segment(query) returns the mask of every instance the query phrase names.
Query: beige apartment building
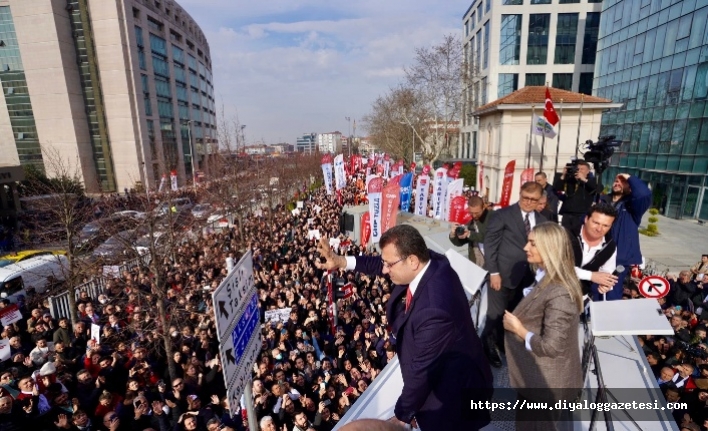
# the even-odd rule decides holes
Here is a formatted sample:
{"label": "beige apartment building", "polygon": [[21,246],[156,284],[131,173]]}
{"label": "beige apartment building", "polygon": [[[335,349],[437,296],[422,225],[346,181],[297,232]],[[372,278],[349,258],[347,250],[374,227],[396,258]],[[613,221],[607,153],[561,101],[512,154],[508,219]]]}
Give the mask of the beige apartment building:
{"label": "beige apartment building", "polygon": [[3,94],[0,100],[0,165],[33,165],[44,168],[48,175],[56,174],[58,165],[71,166],[71,172],[80,171],[87,190],[91,192],[121,191],[141,183],[155,189],[163,175],[177,171],[180,186],[191,182],[194,170],[205,170],[209,155],[217,152],[216,122],[211,59],[208,42],[200,28],[184,9],[172,0],[0,0],[0,78]]}

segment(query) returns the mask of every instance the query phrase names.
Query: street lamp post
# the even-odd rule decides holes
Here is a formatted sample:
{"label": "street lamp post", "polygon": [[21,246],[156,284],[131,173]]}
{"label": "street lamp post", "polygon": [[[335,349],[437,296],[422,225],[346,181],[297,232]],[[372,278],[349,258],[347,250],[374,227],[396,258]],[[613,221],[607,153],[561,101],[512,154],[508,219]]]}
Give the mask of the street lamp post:
{"label": "street lamp post", "polygon": [[351,159],[351,144],[352,146],[351,137],[351,117],[348,117],[348,116],[344,119],[348,121],[348,139],[347,143],[349,156]]}

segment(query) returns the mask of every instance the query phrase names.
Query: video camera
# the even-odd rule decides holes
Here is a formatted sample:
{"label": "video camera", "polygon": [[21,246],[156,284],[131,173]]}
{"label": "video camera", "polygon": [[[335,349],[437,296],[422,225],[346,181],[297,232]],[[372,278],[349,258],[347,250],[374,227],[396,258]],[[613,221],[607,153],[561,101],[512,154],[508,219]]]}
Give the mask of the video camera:
{"label": "video camera", "polygon": [[593,142],[592,140],[588,140],[584,143],[587,150],[583,155],[584,160],[589,163],[592,163],[599,176],[608,166],[609,160],[614,153],[615,149],[621,146],[622,141],[616,139],[616,136],[611,135],[609,136],[599,137],[597,142]]}
{"label": "video camera", "polygon": [[676,344],[677,346],[689,355],[695,358],[699,358],[704,360],[708,358],[708,353],[697,345],[691,345],[685,342],[681,341],[677,341]]}

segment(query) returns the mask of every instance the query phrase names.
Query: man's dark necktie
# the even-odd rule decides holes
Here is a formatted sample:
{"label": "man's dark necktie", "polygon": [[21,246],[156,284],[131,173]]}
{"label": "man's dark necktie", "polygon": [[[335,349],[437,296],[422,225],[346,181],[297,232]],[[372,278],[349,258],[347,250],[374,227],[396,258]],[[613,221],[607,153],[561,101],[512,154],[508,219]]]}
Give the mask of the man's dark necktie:
{"label": "man's dark necktie", "polygon": [[524,220],[524,224],[527,236],[529,235],[531,231],[531,227],[529,217],[529,213],[526,213]]}

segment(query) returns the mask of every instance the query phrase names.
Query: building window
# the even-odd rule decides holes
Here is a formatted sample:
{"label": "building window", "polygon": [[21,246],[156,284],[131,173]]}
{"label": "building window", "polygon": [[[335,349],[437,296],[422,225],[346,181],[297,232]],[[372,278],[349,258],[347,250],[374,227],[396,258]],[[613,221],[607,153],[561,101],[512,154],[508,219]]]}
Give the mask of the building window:
{"label": "building window", "polygon": [[580,3],[580,0],[559,0],[559,4],[565,4]]}
{"label": "building window", "polygon": [[[582,64],[594,64],[595,62],[597,50],[597,44],[600,21],[600,12],[592,12],[587,14],[583,45],[582,60]],[[643,42],[642,47],[643,49]]]}
{"label": "building window", "polygon": [[502,4],[505,5],[521,5],[523,4],[523,0],[503,0]]}
{"label": "building window", "polygon": [[532,65],[543,64],[547,64],[548,37],[550,22],[550,14],[529,14],[529,32],[528,41],[527,64]]}
{"label": "building window", "polygon": [[152,52],[160,55],[166,58],[167,56],[166,43],[164,39],[155,35],[150,34],[150,47]]}
{"label": "building window", "polygon": [[490,11],[491,7],[491,0],[486,0],[485,3],[485,13]]}
{"label": "building window", "polygon": [[481,102],[484,106],[487,102],[487,77],[483,77],[481,81],[481,93],[482,91],[481,97],[482,101]]}
{"label": "building window", "polygon": [[488,65],[489,54],[489,50],[490,40],[489,42],[490,34],[490,20],[484,23],[484,39],[483,62],[483,69],[487,69]]}
{"label": "building window", "polygon": [[545,78],[546,74],[544,73],[527,73],[525,76],[525,86],[544,86],[545,84]]}
{"label": "building window", "polygon": [[579,87],[578,92],[583,94],[592,95],[592,91],[594,72],[590,72],[588,73],[581,73],[579,80]]}
{"label": "building window", "polygon": [[156,94],[161,97],[170,98],[171,96],[170,85],[169,80],[156,76],[155,78]]}
{"label": "building window", "polygon": [[511,74],[503,73],[498,75],[498,84],[497,97],[500,98],[505,96],[517,90],[518,88],[518,74]]}
{"label": "building window", "polygon": [[169,67],[167,62],[161,57],[155,54],[152,57],[154,74],[169,77]]}
{"label": "building window", "polygon": [[162,32],[163,30],[163,24],[159,22],[151,17],[148,16],[148,24],[149,28],[158,32]]}
{"label": "building window", "polygon": [[531,0],[531,4],[533,5],[544,4],[551,4],[551,0]]}
{"label": "building window", "polygon": [[479,30],[476,35],[476,60],[475,64],[478,69],[480,68],[481,64],[481,47],[482,37],[481,30]]}
{"label": "building window", "polygon": [[472,134],[471,145],[470,154],[470,158],[477,158],[477,132],[473,130]]}
{"label": "building window", "polygon": [[602,3],[603,0],[588,0],[588,3]]}
{"label": "building window", "polygon": [[574,64],[575,49],[577,38],[578,13],[570,13],[568,14],[558,14],[558,18],[554,64]]}
{"label": "building window", "polygon": [[476,23],[476,13],[474,12],[472,12],[469,22],[470,31],[473,29]]}
{"label": "building window", "polygon": [[135,30],[136,42],[138,47],[143,47],[144,45],[142,28],[138,26],[135,26]]}
{"label": "building window", "polygon": [[470,28],[469,21],[469,20],[464,23],[465,31],[465,35],[466,37],[469,33]]}
{"label": "building window", "polygon": [[501,28],[500,53],[500,65],[518,65],[520,58],[520,43],[521,37],[522,15],[502,15]]}
{"label": "building window", "polygon": [[478,22],[481,22],[483,17],[483,14],[482,3],[481,1],[477,8],[477,12]]}
{"label": "building window", "polygon": [[186,78],[184,67],[180,65],[175,63],[173,66],[175,76],[175,80],[183,83],[187,83]]}
{"label": "building window", "polygon": [[552,87],[566,90],[571,91],[572,89],[572,83],[573,73],[557,73],[553,74],[553,78]]}
{"label": "building window", "polygon": [[180,48],[174,45],[172,45],[172,55],[173,61],[183,65],[184,63],[184,51]]}

